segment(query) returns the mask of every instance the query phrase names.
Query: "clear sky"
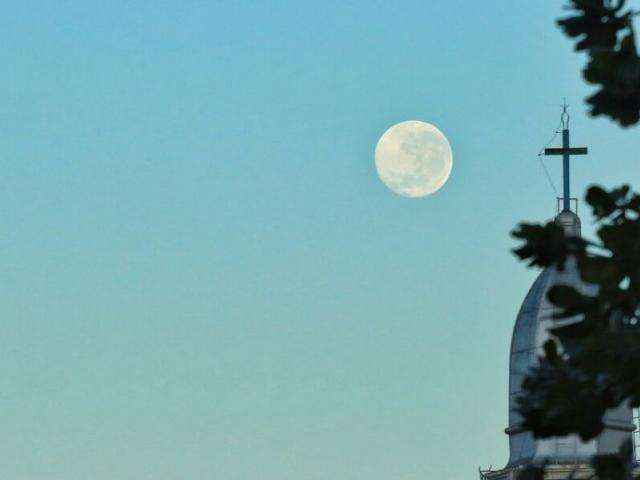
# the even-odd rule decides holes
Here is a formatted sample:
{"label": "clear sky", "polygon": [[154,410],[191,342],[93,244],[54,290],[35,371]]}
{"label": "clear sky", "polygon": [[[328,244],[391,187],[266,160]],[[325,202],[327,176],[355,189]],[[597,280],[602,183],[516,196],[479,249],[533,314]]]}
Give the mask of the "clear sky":
{"label": "clear sky", "polygon": [[[509,231],[519,220],[546,220],[555,213],[555,198],[535,155],[554,132],[564,95],[571,106],[574,143],[589,146],[591,155],[575,160],[575,184],[580,191],[593,180],[609,185],[638,180],[638,132],[586,117],[582,100],[589,91],[578,75],[583,60],[554,26],[563,2],[442,0],[390,2],[21,1],[4,5],[0,26],[1,233],[0,304],[0,472],[8,480],[404,480],[477,478],[477,467],[502,467],[507,459],[507,373],[510,336],[517,309],[535,274],[511,258]],[[410,118],[432,122],[448,136],[455,161],[449,182],[435,195],[418,201],[395,196],[376,178],[373,153],[377,139],[390,125]],[[551,173],[560,185],[558,158],[548,160]]]}

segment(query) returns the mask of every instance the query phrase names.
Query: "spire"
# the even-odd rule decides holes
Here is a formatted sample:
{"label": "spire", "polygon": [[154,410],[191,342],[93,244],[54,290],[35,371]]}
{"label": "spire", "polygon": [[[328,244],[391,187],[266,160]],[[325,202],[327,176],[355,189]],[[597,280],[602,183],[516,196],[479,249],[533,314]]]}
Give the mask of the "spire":
{"label": "spire", "polygon": [[570,194],[570,155],[585,155],[589,152],[586,147],[570,148],[570,142],[569,123],[570,117],[567,111],[568,105],[567,107],[566,100],[563,106],[563,111],[561,115],[562,133],[562,148],[546,148],[544,153],[547,155],[562,155],[563,159],[563,211],[571,211],[570,206],[571,197]]}

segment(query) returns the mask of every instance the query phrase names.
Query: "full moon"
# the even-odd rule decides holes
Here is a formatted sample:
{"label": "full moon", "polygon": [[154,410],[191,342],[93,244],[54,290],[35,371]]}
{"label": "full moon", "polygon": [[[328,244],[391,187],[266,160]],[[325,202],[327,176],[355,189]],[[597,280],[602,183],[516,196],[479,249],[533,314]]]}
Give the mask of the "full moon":
{"label": "full moon", "polygon": [[388,129],[378,141],[375,151],[375,162],[377,171],[380,178],[387,187],[399,195],[413,198],[427,196],[439,190],[446,182],[451,172],[453,160],[450,144],[442,132],[437,128],[429,123],[418,121],[406,121],[397,124]]}

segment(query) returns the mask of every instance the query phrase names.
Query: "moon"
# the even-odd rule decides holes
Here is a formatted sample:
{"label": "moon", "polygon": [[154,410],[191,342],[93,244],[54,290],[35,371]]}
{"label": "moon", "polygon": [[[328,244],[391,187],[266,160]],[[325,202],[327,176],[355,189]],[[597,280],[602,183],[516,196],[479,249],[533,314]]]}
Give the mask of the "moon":
{"label": "moon", "polygon": [[378,175],[384,184],[395,193],[402,196],[412,198],[422,197],[435,193],[446,183],[452,170],[453,158],[451,147],[445,135],[433,125],[422,121],[406,121],[397,124],[388,129],[380,138],[375,149],[375,162]]}

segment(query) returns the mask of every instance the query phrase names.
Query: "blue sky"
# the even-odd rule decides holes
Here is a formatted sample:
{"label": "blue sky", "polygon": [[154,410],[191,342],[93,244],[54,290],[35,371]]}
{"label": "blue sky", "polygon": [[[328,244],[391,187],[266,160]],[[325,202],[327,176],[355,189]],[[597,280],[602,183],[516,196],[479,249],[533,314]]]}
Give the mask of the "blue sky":
{"label": "blue sky", "polygon": [[[475,478],[478,466],[503,466],[507,458],[507,366],[510,336],[517,310],[535,274],[511,258],[509,231],[520,220],[546,220],[555,213],[555,199],[535,156],[556,128],[563,96],[571,104],[573,139],[591,149],[573,165],[578,193],[594,180],[606,185],[637,181],[638,136],[605,120],[587,118],[582,100],[590,90],[579,78],[582,59],[554,26],[563,2],[462,1],[380,2],[84,2],[27,0],[6,6],[0,25],[1,184],[0,247],[4,261],[0,274],[0,422],[3,432],[0,465],[4,478],[22,480],[138,479],[311,480]],[[372,152],[379,136],[392,124],[413,118],[433,123],[447,135],[455,155],[452,175],[443,189],[427,199],[411,200],[393,195],[376,177]],[[551,159],[548,166],[559,186],[559,161]]]}

